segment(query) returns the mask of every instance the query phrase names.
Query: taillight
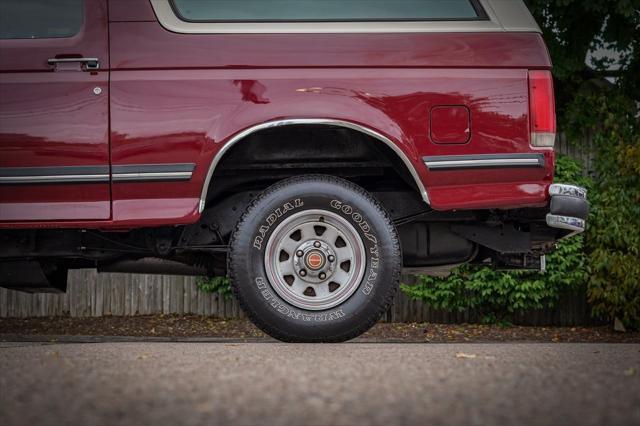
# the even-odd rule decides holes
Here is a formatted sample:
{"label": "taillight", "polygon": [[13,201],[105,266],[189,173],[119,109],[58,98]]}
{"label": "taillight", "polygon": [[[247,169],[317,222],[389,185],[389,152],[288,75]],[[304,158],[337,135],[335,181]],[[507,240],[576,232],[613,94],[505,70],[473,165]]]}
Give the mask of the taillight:
{"label": "taillight", "polygon": [[531,138],[531,145],[541,147],[553,147],[556,134],[556,126],[555,105],[553,87],[553,79],[550,71],[536,70],[531,70],[529,73],[529,94]]}

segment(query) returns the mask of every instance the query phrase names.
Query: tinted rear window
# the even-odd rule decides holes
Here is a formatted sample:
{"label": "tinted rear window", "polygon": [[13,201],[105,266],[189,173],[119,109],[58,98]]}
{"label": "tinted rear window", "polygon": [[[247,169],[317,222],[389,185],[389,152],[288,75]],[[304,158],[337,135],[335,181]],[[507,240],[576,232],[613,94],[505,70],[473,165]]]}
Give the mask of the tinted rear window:
{"label": "tinted rear window", "polygon": [[83,0],[0,0],[0,39],[19,39],[52,38],[70,37],[78,33],[83,23]]}
{"label": "tinted rear window", "polygon": [[172,4],[178,16],[185,21],[206,22],[231,22],[326,21],[377,21],[468,20],[481,19],[481,9],[475,0],[173,0]]}

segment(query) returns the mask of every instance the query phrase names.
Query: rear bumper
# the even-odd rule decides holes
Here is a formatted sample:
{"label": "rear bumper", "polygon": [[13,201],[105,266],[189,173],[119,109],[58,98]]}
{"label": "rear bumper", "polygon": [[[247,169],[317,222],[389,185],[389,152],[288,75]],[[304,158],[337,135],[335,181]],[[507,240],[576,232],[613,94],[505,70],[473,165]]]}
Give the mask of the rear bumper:
{"label": "rear bumper", "polygon": [[584,231],[586,226],[586,221],[589,209],[589,204],[587,200],[587,190],[579,186],[564,184],[552,184],[549,188],[549,194],[551,198],[550,205],[550,210],[546,217],[546,222],[549,227],[569,231],[562,238],[570,236]]}

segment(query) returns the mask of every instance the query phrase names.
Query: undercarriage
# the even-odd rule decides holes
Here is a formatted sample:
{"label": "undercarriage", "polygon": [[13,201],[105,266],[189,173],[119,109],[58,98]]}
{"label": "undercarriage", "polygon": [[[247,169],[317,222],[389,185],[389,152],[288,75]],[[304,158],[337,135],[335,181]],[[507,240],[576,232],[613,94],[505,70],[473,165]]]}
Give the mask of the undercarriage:
{"label": "undercarriage", "polygon": [[[210,276],[224,276],[227,272],[227,255],[230,237],[244,209],[251,202],[253,191],[237,192],[214,207],[204,211],[200,221],[192,225],[156,228],[146,228],[115,232],[102,231],[95,229],[52,229],[0,230],[0,276],[3,287],[30,292],[52,292],[65,290],[67,270],[82,268],[96,268],[102,272],[118,272]],[[373,194],[390,213],[400,238],[403,255],[403,269],[410,273],[441,273],[461,263],[480,263],[506,269],[544,269],[544,253],[550,250],[558,239],[577,230],[570,227],[554,228],[547,223],[545,209],[525,209],[501,211],[474,211],[442,212],[423,208],[424,204],[411,192],[381,192]],[[586,212],[583,205],[574,201],[584,199],[577,196],[570,197],[568,207],[562,207],[558,201],[560,189],[551,206],[555,214],[549,213],[552,223],[557,225],[562,208],[568,209],[577,222]]]}

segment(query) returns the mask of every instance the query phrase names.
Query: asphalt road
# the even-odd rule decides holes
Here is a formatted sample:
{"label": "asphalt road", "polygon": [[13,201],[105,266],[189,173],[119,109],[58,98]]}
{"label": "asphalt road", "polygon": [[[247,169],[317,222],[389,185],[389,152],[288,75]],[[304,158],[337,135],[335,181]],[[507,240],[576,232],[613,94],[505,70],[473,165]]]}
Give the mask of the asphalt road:
{"label": "asphalt road", "polygon": [[606,425],[640,426],[640,344],[441,344],[356,343],[316,345],[299,345],[276,343],[210,343],[108,342],[104,343],[0,343],[0,425],[156,425],[363,425]]}

